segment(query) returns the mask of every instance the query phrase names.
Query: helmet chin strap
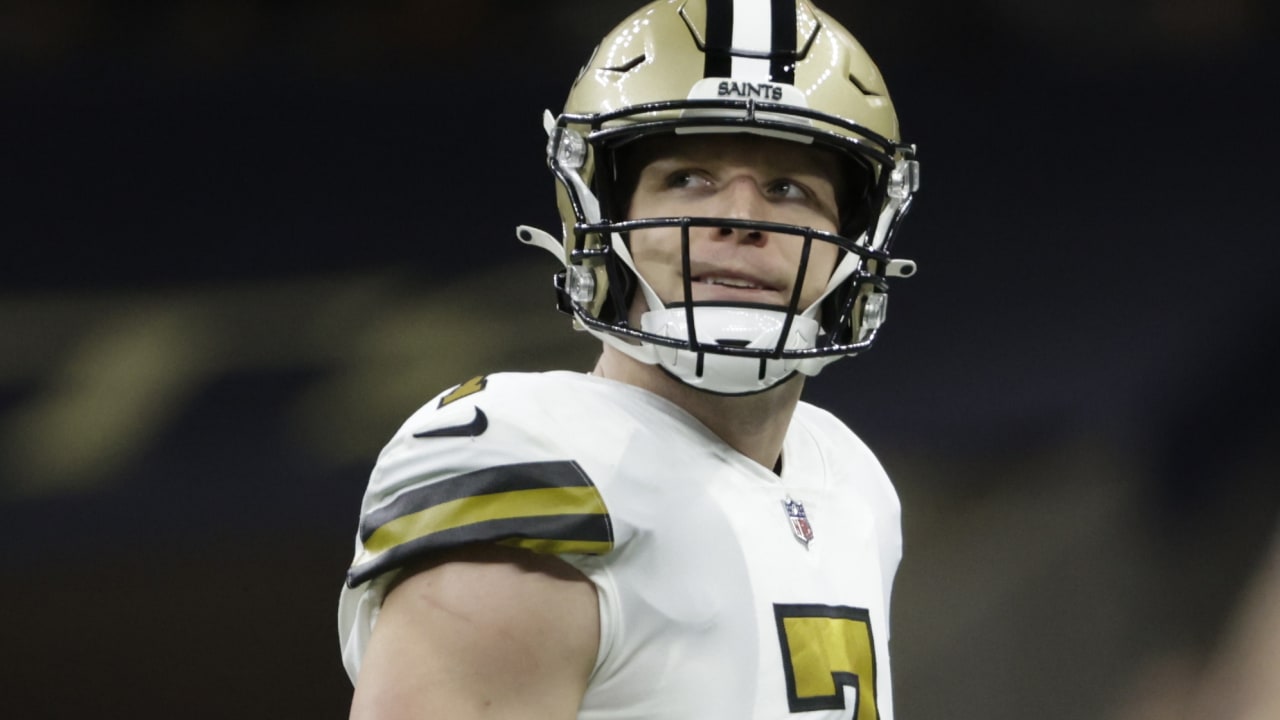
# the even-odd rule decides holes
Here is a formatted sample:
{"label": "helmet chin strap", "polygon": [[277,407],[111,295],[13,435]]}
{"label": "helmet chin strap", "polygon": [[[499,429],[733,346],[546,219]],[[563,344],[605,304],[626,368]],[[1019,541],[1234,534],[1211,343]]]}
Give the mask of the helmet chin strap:
{"label": "helmet chin strap", "polygon": [[[787,310],[728,306],[695,306],[691,308],[678,306],[645,312],[641,317],[642,328],[645,332],[678,340],[689,340],[690,331],[688,323],[690,312],[702,348],[734,340],[732,345],[757,350],[770,350],[778,347],[787,318]],[[653,344],[659,365],[687,385],[710,392],[729,395],[749,394],[770,389],[802,369],[803,360],[750,357],[713,352],[699,352]],[[808,317],[797,316],[792,320],[782,347],[793,350],[814,347],[820,329],[817,321]]]}
{"label": "helmet chin strap", "polygon": [[521,243],[540,248],[552,254],[561,264],[565,264],[563,243],[549,233],[538,228],[521,224],[517,229],[517,238]]}

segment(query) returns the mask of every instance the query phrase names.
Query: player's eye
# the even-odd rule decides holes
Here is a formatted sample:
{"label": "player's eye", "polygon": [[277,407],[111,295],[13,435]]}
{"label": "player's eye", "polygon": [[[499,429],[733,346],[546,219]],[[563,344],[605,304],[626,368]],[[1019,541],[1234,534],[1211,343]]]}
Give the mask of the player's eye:
{"label": "player's eye", "polygon": [[704,185],[709,181],[703,175],[692,169],[681,169],[668,174],[666,181],[666,186],[670,188],[683,188],[696,187]]}
{"label": "player's eye", "polygon": [[810,192],[802,185],[789,179],[779,179],[769,184],[766,189],[768,194],[785,199],[794,200],[807,200],[810,196]]}

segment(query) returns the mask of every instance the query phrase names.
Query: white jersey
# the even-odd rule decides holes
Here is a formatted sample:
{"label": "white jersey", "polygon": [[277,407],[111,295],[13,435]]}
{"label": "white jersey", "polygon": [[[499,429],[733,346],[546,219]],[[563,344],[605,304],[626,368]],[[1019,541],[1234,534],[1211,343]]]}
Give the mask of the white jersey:
{"label": "white jersey", "polygon": [[738,453],[676,405],[638,388],[568,371],[540,374],[499,374],[474,379],[436,398],[408,420],[380,456],[364,499],[355,557],[338,609],[344,664],[354,682],[390,576],[407,561],[433,551],[472,542],[499,542],[557,554],[595,582],[601,622],[599,653],[578,717],[584,720],[892,719],[888,642],[890,590],[901,552],[898,498],[880,464],[842,422],[805,402],[799,405],[784,441],[780,476]]}

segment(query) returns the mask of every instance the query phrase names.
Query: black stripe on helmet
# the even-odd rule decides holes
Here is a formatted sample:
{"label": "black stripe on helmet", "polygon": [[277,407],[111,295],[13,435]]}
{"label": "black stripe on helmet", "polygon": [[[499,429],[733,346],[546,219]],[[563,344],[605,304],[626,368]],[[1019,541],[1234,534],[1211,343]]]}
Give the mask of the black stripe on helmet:
{"label": "black stripe on helmet", "polygon": [[770,69],[770,80],[780,83],[794,84],[797,49],[797,12],[795,0],[772,0],[771,5],[772,47]]}
{"label": "black stripe on helmet", "polygon": [[707,6],[704,72],[705,78],[724,78],[731,77],[732,58],[731,54],[733,33],[734,7],[734,0],[707,0]]}

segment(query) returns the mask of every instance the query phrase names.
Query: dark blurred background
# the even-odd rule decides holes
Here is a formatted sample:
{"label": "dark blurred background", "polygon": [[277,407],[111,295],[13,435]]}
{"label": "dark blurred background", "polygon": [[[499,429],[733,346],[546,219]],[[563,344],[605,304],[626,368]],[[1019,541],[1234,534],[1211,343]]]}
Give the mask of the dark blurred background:
{"label": "dark blurred background", "polygon": [[[400,421],[440,389],[485,371],[591,366],[594,345],[552,309],[552,260],[515,242],[516,223],[559,229],[543,158],[542,108],[556,109],[597,39],[639,3],[631,0],[471,0],[463,2],[0,0],[0,539],[1,696],[6,718],[345,718],[351,688],[340,666],[335,611],[368,469]],[[892,319],[874,353],[838,364],[811,383],[806,397],[841,414],[880,454],[903,495],[906,550],[893,607],[896,694],[899,720],[1127,719],[1172,661],[1194,673],[1209,663],[1273,534],[1280,505],[1280,310],[1276,164],[1277,8],[1260,0],[846,1],[823,5],[859,37],[885,72],[908,140],[920,144],[923,190],[897,247],[922,273],[895,286]]]}

